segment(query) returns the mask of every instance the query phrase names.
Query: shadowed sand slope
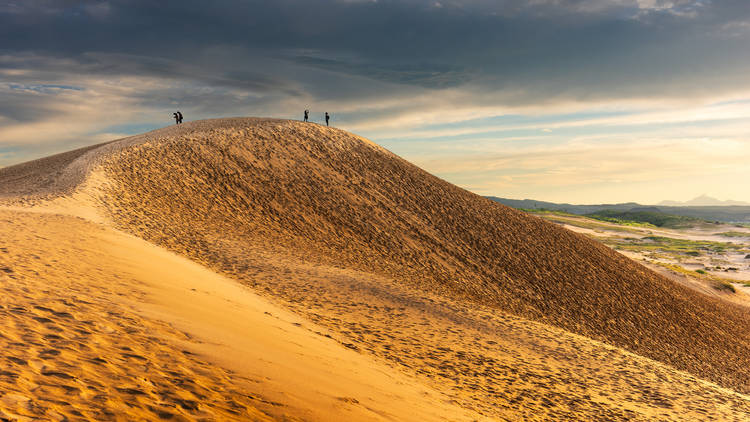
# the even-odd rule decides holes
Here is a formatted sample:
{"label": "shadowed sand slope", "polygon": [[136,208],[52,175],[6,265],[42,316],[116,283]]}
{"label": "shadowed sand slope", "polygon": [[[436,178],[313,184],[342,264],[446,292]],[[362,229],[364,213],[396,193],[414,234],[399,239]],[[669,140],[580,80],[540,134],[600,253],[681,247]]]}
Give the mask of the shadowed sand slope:
{"label": "shadowed sand slope", "polygon": [[[747,393],[750,388],[750,318],[744,310],[683,288],[587,238],[462,190],[425,172],[363,138],[341,131],[312,124],[266,119],[221,119],[188,123],[70,153],[59,159],[0,169],[0,198],[16,206],[58,196],[45,211],[68,212],[82,204],[96,212],[76,210],[75,215],[101,215],[101,221],[185,256],[233,278],[302,317],[284,332],[303,328],[339,348],[290,337],[292,343],[304,344],[311,356],[342,356],[356,368],[373,366],[405,386],[387,407],[377,383],[353,390],[357,395],[327,394],[322,408],[356,419],[404,419],[405,410],[395,403],[410,399],[423,418],[436,403],[452,403],[436,413],[453,420],[477,414],[499,419],[702,420],[710,416],[728,420],[747,420],[750,409]],[[166,321],[204,342],[190,349],[222,368],[255,377],[268,368],[243,364],[246,353],[260,353],[241,339],[259,337],[252,325],[237,325],[234,331],[211,329],[179,305],[180,295],[169,293],[146,301],[163,303],[142,316],[148,321]],[[261,388],[252,383],[237,389],[250,393],[246,408],[265,410],[261,396],[301,410],[320,407],[307,391],[275,396],[283,387]],[[4,185],[5,180],[18,180],[19,170],[34,184]],[[238,321],[259,319],[226,310]],[[421,385],[430,396],[414,398]],[[39,183],[53,171],[55,183]],[[216,302],[203,306],[219,315]],[[338,399],[347,413],[329,403]],[[133,267],[153,259],[145,255]],[[63,197],[78,187],[72,200]]]}
{"label": "shadowed sand slope", "polygon": [[8,167],[2,168],[2,184],[0,184],[0,198],[7,199],[19,196],[30,195],[39,196],[49,192],[60,193],[68,192],[85,179],[86,173],[84,168],[80,168],[79,171],[70,171],[69,166],[73,161],[91,150],[98,148],[102,145],[94,145],[28,162]]}

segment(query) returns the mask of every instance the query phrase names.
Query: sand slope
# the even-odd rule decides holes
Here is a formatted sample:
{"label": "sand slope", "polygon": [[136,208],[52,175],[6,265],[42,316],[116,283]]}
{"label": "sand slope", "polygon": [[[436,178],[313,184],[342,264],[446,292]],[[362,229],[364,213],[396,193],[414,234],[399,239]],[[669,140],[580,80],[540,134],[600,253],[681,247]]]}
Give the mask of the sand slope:
{"label": "sand slope", "polygon": [[680,286],[596,242],[542,220],[482,198],[440,180],[384,150],[343,131],[284,121],[228,120],[199,122],[180,128],[178,134],[160,132],[108,159],[103,169],[114,183],[107,193],[108,214],[120,228],[239,277],[244,273],[233,250],[251,247],[293,254],[305,260],[375,273],[420,288],[463,297],[631,350],[740,391],[750,392],[750,329],[750,315],[746,310],[711,299]]}
{"label": "sand slope", "polygon": [[[190,258],[247,285],[276,304],[272,305],[253,296],[234,302],[238,287],[212,273],[197,291],[223,292],[235,305],[222,307],[213,301],[191,303],[194,276],[170,280],[163,251],[131,254],[114,272],[127,268],[141,287],[142,297],[122,291],[118,295],[139,324],[164,324],[200,344],[167,333],[161,347],[186,348],[201,360],[182,364],[189,371],[201,362],[221,374],[240,374],[255,382],[276,371],[267,356],[292,374],[307,367],[294,365],[294,355],[322,365],[308,368],[309,384],[330,390],[312,391],[289,381],[235,383],[217,375],[205,383],[207,390],[233,388],[249,414],[279,416],[267,402],[303,419],[460,419],[484,416],[501,420],[533,419],[702,420],[710,416],[728,420],[746,420],[750,414],[748,391],[748,312],[689,291],[586,238],[469,193],[429,175],[370,142],[335,129],[278,120],[226,119],[180,125],[14,168],[0,169],[0,198],[13,207],[35,204],[35,219],[60,218],[48,213],[75,214],[127,232]],[[286,337],[267,340],[280,321],[253,310],[276,305]],[[3,180],[17,180],[20,172],[32,182],[3,189]],[[94,287],[98,279],[79,272],[81,282]],[[17,211],[5,221],[9,225],[27,218]],[[351,366],[329,373],[340,357]],[[210,325],[228,319],[253,323]],[[221,408],[221,403],[205,402],[204,409]],[[256,357],[256,365],[247,365],[243,355]],[[343,385],[358,394],[333,391]],[[49,184],[48,172],[54,172],[56,183]],[[103,253],[118,256],[117,247]],[[266,340],[268,348],[253,348]]]}
{"label": "sand slope", "polygon": [[237,389],[229,372],[200,361],[183,348],[175,348],[173,341],[189,341],[188,335],[161,322],[138,317],[118,296],[142,300],[141,281],[128,275],[127,268],[102,251],[102,246],[108,247],[103,236],[106,230],[70,217],[0,211],[0,313],[1,329],[0,417],[21,420],[77,418],[130,420],[180,417],[193,419],[208,416],[231,418],[241,416],[264,421],[263,415],[254,408],[255,398]]}
{"label": "sand slope", "polygon": [[[94,420],[214,419],[219,420],[380,420],[395,416],[400,420],[478,420],[478,415],[446,403],[447,398],[394,370],[341,346],[320,328],[260,298],[247,289],[196,264],[130,236],[73,217],[0,210],[0,310],[1,330],[0,418],[87,418]],[[206,362],[204,356],[213,356],[213,362]]]}

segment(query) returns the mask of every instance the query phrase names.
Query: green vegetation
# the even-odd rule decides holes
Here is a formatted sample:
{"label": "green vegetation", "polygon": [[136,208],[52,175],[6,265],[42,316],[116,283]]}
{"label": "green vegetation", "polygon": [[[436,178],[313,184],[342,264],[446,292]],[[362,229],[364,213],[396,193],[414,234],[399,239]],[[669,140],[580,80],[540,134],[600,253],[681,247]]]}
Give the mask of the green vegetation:
{"label": "green vegetation", "polygon": [[731,232],[726,232],[718,233],[718,235],[726,237],[750,237],[750,233],[746,232],[729,231]]}
{"label": "green vegetation", "polygon": [[701,224],[709,223],[701,219],[650,211],[626,211],[604,210],[585,215],[588,217],[599,220],[624,225],[651,227],[680,228],[692,227]]}
{"label": "green vegetation", "polygon": [[624,250],[637,251],[660,251],[669,252],[692,256],[699,256],[703,252],[723,253],[728,250],[737,251],[744,251],[745,245],[732,243],[711,241],[678,239],[660,236],[648,236],[641,239],[626,241],[624,239],[617,244]]}
{"label": "green vegetation", "polygon": [[554,215],[572,217],[580,217],[579,215],[568,213],[563,211],[546,209],[544,208],[537,209],[533,209],[519,208],[519,210],[529,213],[540,215]]}
{"label": "green vegetation", "polygon": [[605,224],[597,220],[584,217],[579,215],[571,214],[559,211],[528,209],[529,210],[522,210],[531,213],[552,222],[567,224],[578,227],[594,230],[603,230],[619,232],[627,232],[640,234],[642,232],[638,229],[622,226],[614,226],[607,224]]}
{"label": "green vegetation", "polygon": [[[703,270],[698,269],[693,272],[678,265],[656,262],[656,264],[669,269],[679,274],[683,274],[690,277],[697,277],[700,279],[710,281],[711,286],[717,290],[735,293],[736,290],[733,284],[734,280],[723,278],[710,274]],[[746,283],[745,286],[750,287],[750,283]],[[694,275],[697,273],[701,275],[698,276]]]}
{"label": "green vegetation", "polygon": [[730,283],[731,282],[720,280],[722,281],[715,281],[713,285],[714,288],[718,290],[729,291],[727,292],[735,293],[736,291],[735,287]]}

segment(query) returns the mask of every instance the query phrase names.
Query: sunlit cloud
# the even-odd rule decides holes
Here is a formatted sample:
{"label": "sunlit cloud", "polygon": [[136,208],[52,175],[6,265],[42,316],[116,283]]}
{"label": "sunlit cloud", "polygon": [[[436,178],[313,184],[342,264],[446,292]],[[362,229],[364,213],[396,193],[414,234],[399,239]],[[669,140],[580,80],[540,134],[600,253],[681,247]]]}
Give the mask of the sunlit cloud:
{"label": "sunlit cloud", "polygon": [[[455,114],[442,119],[438,117],[449,113],[450,109],[446,107],[437,113],[429,113],[433,118],[426,123],[462,123],[453,127],[441,127],[437,128],[425,125],[425,121],[408,115],[398,122],[407,125],[399,130],[382,130],[377,133],[381,136],[397,135],[400,139],[420,139],[451,136],[464,136],[524,130],[540,130],[551,132],[556,129],[626,126],[648,126],[682,123],[719,122],[750,118],[750,100],[734,103],[710,104],[699,106],[671,106],[666,108],[656,100],[650,104],[651,109],[638,109],[633,106],[621,109],[622,104],[600,104],[596,106],[551,107],[544,114],[544,109],[506,108],[507,115],[528,116],[529,123],[523,124],[512,123],[495,124],[470,119],[479,118],[497,117],[497,109],[472,109],[468,107]],[[372,125],[364,125],[361,129],[371,129]],[[386,124],[385,129],[391,129],[392,125]],[[564,115],[556,114],[562,111],[568,111]]]}
{"label": "sunlit cloud", "polygon": [[629,200],[637,200],[643,203],[655,203],[664,199],[665,195],[680,196],[688,199],[710,190],[717,196],[744,198],[743,180],[750,175],[750,166],[746,165],[750,152],[750,142],[746,140],[700,137],[673,139],[644,136],[637,140],[631,135],[604,137],[591,136],[555,144],[547,143],[532,145],[527,140],[506,142],[482,140],[474,150],[453,152],[446,156],[446,150],[416,160],[418,164],[430,171],[456,182],[481,194],[497,195],[500,191],[511,197],[544,199],[562,202],[592,202],[589,196],[595,191],[599,202],[621,202],[623,191],[630,194]]}
{"label": "sunlit cloud", "polygon": [[625,200],[657,201],[667,196],[682,200],[704,192],[749,201],[750,192],[737,186],[738,177],[747,175],[750,104],[750,57],[745,53],[750,37],[750,3],[697,0],[448,0],[368,1],[342,0],[214,1],[210,6],[198,1],[95,0],[75,2],[45,1],[0,3],[0,166],[171,124],[171,113],[179,108],[188,119],[247,115],[297,118],[307,108],[316,122],[329,111],[336,126],[362,134],[445,178],[482,194],[586,202]]}

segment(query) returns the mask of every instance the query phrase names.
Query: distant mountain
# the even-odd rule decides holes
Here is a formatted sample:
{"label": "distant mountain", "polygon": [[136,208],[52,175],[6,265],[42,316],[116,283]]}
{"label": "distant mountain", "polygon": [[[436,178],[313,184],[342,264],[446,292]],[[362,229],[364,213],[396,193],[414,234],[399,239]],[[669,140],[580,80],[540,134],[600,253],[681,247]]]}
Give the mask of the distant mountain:
{"label": "distant mountain", "polygon": [[615,204],[576,205],[564,203],[556,203],[526,199],[522,200],[493,197],[487,197],[490,199],[508,206],[519,209],[541,209],[561,211],[573,214],[582,215],[597,213],[604,211],[635,212],[654,212],[702,219],[710,221],[718,221],[730,223],[750,223],[750,204],[733,201],[717,201],[722,205],[695,205],[693,201],[700,204],[703,196],[692,200],[690,205],[665,205],[669,203],[686,204],[666,201],[656,206],[651,205],[647,206],[632,202]]}
{"label": "distant mountain", "polygon": [[657,205],[666,206],[750,206],[750,203],[746,202],[729,200],[723,201],[709,196],[705,194],[703,194],[689,201],[683,202],[668,200],[662,201]]}
{"label": "distant mountain", "polygon": [[565,203],[556,203],[527,199],[522,200],[494,197],[487,197],[490,199],[508,206],[519,209],[544,209],[568,212],[568,213],[581,215],[593,213],[606,210],[629,211],[636,207],[642,207],[644,206],[633,202],[626,203],[610,204],[582,205],[577,205]]}

